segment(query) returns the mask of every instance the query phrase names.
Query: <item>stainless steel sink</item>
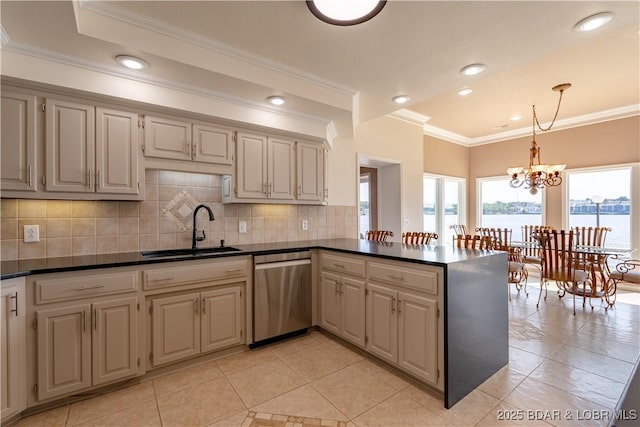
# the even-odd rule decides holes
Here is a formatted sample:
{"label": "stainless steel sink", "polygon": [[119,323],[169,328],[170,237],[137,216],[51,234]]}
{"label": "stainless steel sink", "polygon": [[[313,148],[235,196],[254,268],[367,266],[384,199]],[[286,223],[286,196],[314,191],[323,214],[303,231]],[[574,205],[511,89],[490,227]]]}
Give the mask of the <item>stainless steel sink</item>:
{"label": "stainless steel sink", "polygon": [[171,249],[163,250],[145,251],[141,252],[142,256],[147,257],[160,257],[183,256],[195,256],[200,254],[223,253],[239,251],[240,249],[228,246],[221,246],[219,247],[206,247],[193,249],[189,248],[179,249]]}

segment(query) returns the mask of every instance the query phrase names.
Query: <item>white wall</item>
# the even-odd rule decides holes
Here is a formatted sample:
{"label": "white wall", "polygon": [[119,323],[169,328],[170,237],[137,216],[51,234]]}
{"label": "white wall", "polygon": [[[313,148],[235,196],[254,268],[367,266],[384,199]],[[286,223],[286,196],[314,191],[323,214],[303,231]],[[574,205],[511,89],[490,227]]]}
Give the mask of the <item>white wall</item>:
{"label": "white wall", "polygon": [[378,167],[377,179],[378,185],[378,229],[389,230],[394,233],[394,237],[387,240],[392,241],[400,242],[402,234],[402,225],[401,192],[397,190],[402,188],[402,178],[401,180],[402,169],[400,164],[395,164]]}

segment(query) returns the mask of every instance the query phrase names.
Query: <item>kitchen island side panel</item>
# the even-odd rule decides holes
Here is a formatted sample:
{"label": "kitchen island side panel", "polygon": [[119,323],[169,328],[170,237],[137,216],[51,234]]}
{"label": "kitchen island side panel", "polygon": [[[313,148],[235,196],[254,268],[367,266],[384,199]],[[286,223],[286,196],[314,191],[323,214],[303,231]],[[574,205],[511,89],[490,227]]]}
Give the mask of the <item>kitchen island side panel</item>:
{"label": "kitchen island side panel", "polygon": [[444,300],[445,308],[444,328],[445,332],[445,407],[449,408],[481,384],[509,362],[508,337],[508,311],[507,254],[500,252],[491,256],[475,258],[447,265]]}

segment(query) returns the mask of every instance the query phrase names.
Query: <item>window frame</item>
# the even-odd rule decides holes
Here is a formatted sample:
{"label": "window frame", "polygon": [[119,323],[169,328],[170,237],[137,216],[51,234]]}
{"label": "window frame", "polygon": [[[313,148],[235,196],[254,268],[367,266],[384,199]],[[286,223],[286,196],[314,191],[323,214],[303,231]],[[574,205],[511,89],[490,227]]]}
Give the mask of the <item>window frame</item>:
{"label": "window frame", "polygon": [[[466,187],[467,178],[427,173],[423,173],[422,185],[423,189],[422,212],[423,222],[422,226],[425,231],[435,231],[440,237],[437,245],[443,245],[447,243],[444,239],[449,230],[445,227],[444,194],[445,182],[450,181],[458,182],[458,216],[460,223],[467,224],[467,211],[466,204],[467,200]],[[436,192],[435,196],[436,202],[436,230],[426,230],[424,220],[424,182],[425,178],[435,179],[436,183]]]}

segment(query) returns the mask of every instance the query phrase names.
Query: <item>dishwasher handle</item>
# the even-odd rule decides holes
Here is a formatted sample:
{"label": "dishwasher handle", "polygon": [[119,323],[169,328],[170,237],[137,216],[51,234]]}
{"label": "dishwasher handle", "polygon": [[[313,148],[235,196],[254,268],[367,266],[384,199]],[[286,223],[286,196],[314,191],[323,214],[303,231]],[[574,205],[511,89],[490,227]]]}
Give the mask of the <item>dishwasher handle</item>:
{"label": "dishwasher handle", "polygon": [[255,266],[255,270],[261,270],[277,268],[282,268],[294,266],[305,265],[311,265],[311,259],[301,259],[303,260],[298,260],[286,261],[257,264]]}

